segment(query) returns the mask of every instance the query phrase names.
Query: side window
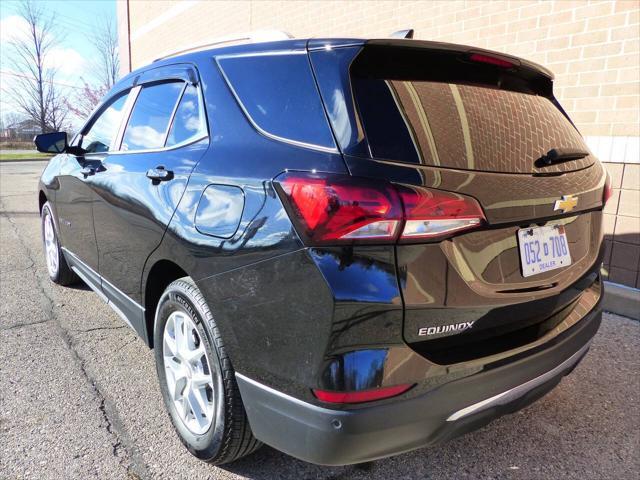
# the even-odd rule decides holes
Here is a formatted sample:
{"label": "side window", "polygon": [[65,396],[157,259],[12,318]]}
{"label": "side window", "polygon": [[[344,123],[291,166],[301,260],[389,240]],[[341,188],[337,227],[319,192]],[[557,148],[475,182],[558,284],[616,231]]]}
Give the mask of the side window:
{"label": "side window", "polygon": [[127,125],[121,146],[121,150],[141,150],[157,148],[162,148],[164,145],[170,120],[178,99],[184,88],[184,82],[172,82],[151,85],[143,87],[137,98]]}
{"label": "side window", "polygon": [[170,146],[179,144],[195,138],[203,134],[205,130],[204,117],[197,87],[190,84],[186,88],[176,111],[166,142],[166,146]]}
{"label": "side window", "polygon": [[120,125],[125,104],[128,96],[128,91],[112,101],[112,103],[98,115],[87,132],[83,135],[81,140],[80,145],[87,153],[96,153],[109,151],[110,145],[116,134]]}

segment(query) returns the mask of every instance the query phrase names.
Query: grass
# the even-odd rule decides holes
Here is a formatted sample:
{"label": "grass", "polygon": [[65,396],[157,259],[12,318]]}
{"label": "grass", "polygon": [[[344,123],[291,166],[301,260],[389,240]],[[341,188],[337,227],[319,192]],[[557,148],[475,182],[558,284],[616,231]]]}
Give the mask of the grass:
{"label": "grass", "polygon": [[11,160],[20,160],[41,159],[49,159],[53,155],[36,152],[31,153],[0,153],[0,161]]}

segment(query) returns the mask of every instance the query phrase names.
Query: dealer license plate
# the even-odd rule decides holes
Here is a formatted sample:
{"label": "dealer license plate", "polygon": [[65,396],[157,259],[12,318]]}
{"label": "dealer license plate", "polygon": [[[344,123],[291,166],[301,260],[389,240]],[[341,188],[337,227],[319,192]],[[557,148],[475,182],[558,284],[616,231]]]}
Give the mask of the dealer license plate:
{"label": "dealer license plate", "polygon": [[565,229],[563,225],[554,225],[522,229],[518,230],[519,250],[523,276],[527,277],[567,266],[571,264],[571,258]]}

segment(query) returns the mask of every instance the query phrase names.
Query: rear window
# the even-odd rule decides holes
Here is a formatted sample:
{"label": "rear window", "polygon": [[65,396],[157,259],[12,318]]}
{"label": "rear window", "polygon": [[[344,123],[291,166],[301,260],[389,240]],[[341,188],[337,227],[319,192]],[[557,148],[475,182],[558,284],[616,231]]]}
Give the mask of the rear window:
{"label": "rear window", "polygon": [[[405,77],[401,74],[380,75],[380,68],[372,74],[360,71],[351,75],[352,86],[360,118],[372,157],[419,164],[469,170],[526,173],[535,170],[534,162],[550,150],[558,148],[589,151],[579,133],[553,102],[546,97],[527,92],[501,89],[496,86],[473,85],[462,82],[430,81],[427,68],[421,67],[426,74],[418,75],[415,71]],[[547,170],[577,169],[591,164],[593,160],[588,158],[556,165]]]}
{"label": "rear window", "polygon": [[314,80],[306,52],[282,54],[264,54],[248,56],[219,57],[217,61],[237,99],[254,125],[265,134],[278,139],[324,149],[336,149],[335,145]]}

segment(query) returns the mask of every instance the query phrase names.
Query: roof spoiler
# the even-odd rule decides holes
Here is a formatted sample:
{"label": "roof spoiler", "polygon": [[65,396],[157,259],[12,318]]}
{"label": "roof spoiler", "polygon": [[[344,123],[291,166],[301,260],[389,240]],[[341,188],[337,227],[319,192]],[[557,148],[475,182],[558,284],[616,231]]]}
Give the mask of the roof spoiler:
{"label": "roof spoiler", "polygon": [[400,30],[392,33],[390,36],[392,38],[413,39],[414,33],[414,29],[407,29],[403,30]]}
{"label": "roof spoiler", "polygon": [[365,45],[414,48],[443,52],[466,54],[470,54],[474,53],[499,58],[510,61],[519,66],[538,73],[550,79],[554,78],[553,72],[543,66],[531,61],[518,57],[502,53],[470,46],[451,43],[399,38],[373,39],[365,40]]}

